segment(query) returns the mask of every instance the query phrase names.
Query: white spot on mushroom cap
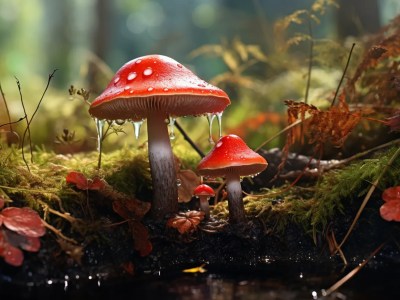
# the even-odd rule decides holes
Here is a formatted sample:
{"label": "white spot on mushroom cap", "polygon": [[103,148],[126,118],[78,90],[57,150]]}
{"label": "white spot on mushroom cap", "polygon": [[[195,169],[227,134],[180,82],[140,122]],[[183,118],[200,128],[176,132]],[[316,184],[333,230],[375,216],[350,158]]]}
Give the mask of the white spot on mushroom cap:
{"label": "white spot on mushroom cap", "polygon": [[153,91],[154,88],[150,87],[146,90],[150,91],[148,92]]}
{"label": "white spot on mushroom cap", "polygon": [[137,77],[137,73],[136,72],[132,72],[128,74],[127,80],[129,81],[133,80]]}
{"label": "white spot on mushroom cap", "polygon": [[222,146],[223,142],[221,141],[219,141],[216,145],[215,147],[218,148]]}
{"label": "white spot on mushroom cap", "polygon": [[114,84],[116,84],[120,81],[120,77],[118,75],[114,80]]}
{"label": "white spot on mushroom cap", "polygon": [[143,71],[143,75],[146,76],[150,76],[154,73],[153,72],[152,68],[149,67],[147,68]]}

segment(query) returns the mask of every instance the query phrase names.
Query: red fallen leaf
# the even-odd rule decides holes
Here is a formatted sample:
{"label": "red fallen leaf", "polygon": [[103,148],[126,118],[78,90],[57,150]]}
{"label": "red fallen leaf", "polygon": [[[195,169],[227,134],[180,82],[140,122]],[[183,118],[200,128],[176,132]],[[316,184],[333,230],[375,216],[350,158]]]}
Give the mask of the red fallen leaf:
{"label": "red fallen leaf", "polygon": [[181,212],[167,221],[167,227],[171,227],[177,229],[180,234],[189,233],[193,232],[193,231],[197,230],[197,227],[199,224],[204,218],[204,212],[200,211],[190,211],[186,212]]}
{"label": "red fallen leaf", "polygon": [[5,247],[0,255],[4,257],[5,262],[13,266],[15,266],[17,267],[22,265],[24,257],[23,258],[23,254],[21,250],[9,244],[6,244]]}
{"label": "red fallen leaf", "polygon": [[149,202],[140,201],[134,198],[129,198],[131,199],[114,200],[112,204],[113,210],[124,219],[128,220],[129,219],[141,220],[144,216],[150,209],[151,205]]}
{"label": "red fallen leaf", "polygon": [[395,221],[400,222],[400,200],[398,201],[392,201],[394,200],[384,203],[380,208],[380,213],[381,217],[387,221]]}
{"label": "red fallen leaf", "polygon": [[7,242],[6,238],[4,235],[4,231],[0,229],[0,256],[4,257],[5,262],[13,266],[21,266],[23,262],[24,257],[22,251],[12,245],[8,243]]}
{"label": "red fallen leaf", "polygon": [[141,223],[137,221],[129,221],[129,223],[132,233],[134,240],[134,249],[137,250],[142,257],[146,256],[150,254],[152,250],[152,244],[149,239],[149,234],[147,228]]}
{"label": "red fallen leaf", "polygon": [[39,251],[41,245],[40,241],[38,237],[32,237],[20,235],[17,233],[7,229],[3,230],[3,234],[6,238],[8,243],[15,247],[17,247],[21,248],[26,251],[32,252],[36,252]]}
{"label": "red fallen leaf", "polygon": [[382,195],[382,199],[386,202],[393,201],[400,201],[400,186],[396,186],[394,187],[393,187],[385,189]]}
{"label": "red fallen leaf", "polygon": [[46,231],[41,219],[37,212],[29,208],[8,207],[2,210],[1,213],[3,221],[4,226],[10,230],[15,232],[23,236],[32,237],[39,237],[44,235]]}
{"label": "red fallen leaf", "polygon": [[89,179],[83,174],[79,172],[73,171],[72,171],[67,174],[66,178],[66,182],[71,184],[75,184],[75,185],[78,189],[85,190],[99,190],[104,189],[105,185],[104,181],[99,178]]}

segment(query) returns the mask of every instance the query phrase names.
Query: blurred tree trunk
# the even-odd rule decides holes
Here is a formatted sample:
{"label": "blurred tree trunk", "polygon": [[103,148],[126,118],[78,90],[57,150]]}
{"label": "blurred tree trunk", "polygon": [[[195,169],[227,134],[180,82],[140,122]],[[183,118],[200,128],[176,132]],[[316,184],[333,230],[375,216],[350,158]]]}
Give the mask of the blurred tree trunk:
{"label": "blurred tree trunk", "polygon": [[378,0],[339,0],[340,9],[338,10],[337,17],[337,21],[338,31],[339,37],[343,38],[347,36],[358,36],[369,33],[374,33],[378,31],[380,27],[380,23],[378,5]]}
{"label": "blurred tree trunk", "polygon": [[106,0],[96,0],[95,7],[95,18],[96,26],[93,35],[93,56],[89,63],[89,68],[88,79],[90,91],[91,91],[97,94],[101,92],[104,87],[104,82],[109,80],[109,74],[105,74],[107,68],[104,64],[108,54],[110,47],[111,40],[112,24],[114,12],[112,1]]}

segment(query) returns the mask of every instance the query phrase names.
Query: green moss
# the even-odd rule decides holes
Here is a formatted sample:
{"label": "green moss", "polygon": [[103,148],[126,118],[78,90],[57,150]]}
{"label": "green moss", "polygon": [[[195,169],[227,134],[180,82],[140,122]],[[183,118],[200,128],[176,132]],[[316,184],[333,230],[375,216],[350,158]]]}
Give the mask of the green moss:
{"label": "green moss", "polygon": [[[371,158],[358,161],[342,168],[325,173],[315,185],[306,187],[290,187],[285,186],[270,190],[260,196],[252,195],[243,198],[247,216],[259,219],[264,225],[279,233],[290,223],[296,223],[302,227],[308,232],[323,231],[329,222],[337,213],[345,213],[346,207],[351,205],[365,195],[373,182],[380,176],[398,148],[392,148]],[[400,158],[397,157],[379,180],[378,189],[380,191],[400,183]],[[213,215],[222,218],[228,218],[227,202],[220,202],[213,209]]]}

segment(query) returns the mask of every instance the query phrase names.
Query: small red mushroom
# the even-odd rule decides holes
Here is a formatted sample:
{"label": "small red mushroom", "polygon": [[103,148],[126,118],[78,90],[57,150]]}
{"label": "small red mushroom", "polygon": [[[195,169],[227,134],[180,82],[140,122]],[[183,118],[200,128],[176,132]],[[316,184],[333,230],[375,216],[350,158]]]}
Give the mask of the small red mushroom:
{"label": "small red mushroom", "polygon": [[193,192],[193,195],[199,198],[200,208],[205,214],[205,219],[209,219],[210,215],[209,202],[210,197],[211,197],[215,196],[215,193],[213,189],[209,186],[205,184],[201,184],[195,188]]}
{"label": "small red mushroom", "polygon": [[178,209],[177,178],[174,165],[174,161],[166,121],[170,117],[175,117],[222,112],[230,102],[229,98],[224,91],[200,79],[188,69],[173,59],[162,55],[148,55],[130,61],[120,68],[104,91],[91,104],[89,112],[92,116],[98,119],[117,120],[122,119],[141,120],[147,117],[149,159],[153,185],[153,192],[152,215],[159,220],[167,214],[175,213]]}
{"label": "small red mushroom", "polygon": [[216,143],[214,147],[200,162],[197,169],[200,174],[205,176],[220,177],[225,177],[228,196],[229,219],[231,223],[239,223],[245,221],[244,205],[242,199],[242,190],[240,182],[240,177],[253,175],[262,172],[267,166],[267,161],[261,156],[249,148],[240,137],[231,134],[223,137]]}

